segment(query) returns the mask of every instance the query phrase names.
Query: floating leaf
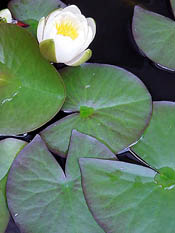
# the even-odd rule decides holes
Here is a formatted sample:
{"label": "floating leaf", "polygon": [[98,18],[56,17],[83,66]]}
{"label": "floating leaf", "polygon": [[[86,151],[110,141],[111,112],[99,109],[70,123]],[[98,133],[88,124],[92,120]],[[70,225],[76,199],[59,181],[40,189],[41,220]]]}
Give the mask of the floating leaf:
{"label": "floating leaf", "polygon": [[0,141],[0,180],[3,179],[8,172],[9,169],[13,161],[16,156],[20,151],[26,144],[26,142],[20,140],[9,138],[7,139],[3,139],[5,140]]}
{"label": "floating leaf", "polygon": [[27,145],[14,162],[9,174],[7,188],[8,204],[14,219],[22,232],[49,233],[57,232],[66,233],[80,233],[84,232],[89,233],[102,233],[103,231],[95,221],[89,211],[85,201],[81,186],[81,177],[78,162],[79,157],[95,157],[116,159],[115,155],[111,152],[102,144],[95,139],[77,132],[73,131],[66,165],[65,174],[56,161],[49,152],[38,135],[28,146]]}
{"label": "floating leaf", "polygon": [[174,232],[175,224],[174,220],[175,204],[175,157],[174,153],[175,119],[175,103],[169,102],[155,102],[153,108],[153,116],[150,123],[143,136],[135,146],[133,146],[133,150],[143,159],[153,167],[159,171],[157,172],[151,169],[136,165],[126,163],[103,160],[89,159],[80,159],[80,165],[82,173],[83,188],[88,205],[98,223],[102,226],[105,232],[116,233],[158,233],[170,233]]}
{"label": "floating leaf", "polygon": [[88,205],[98,223],[102,226],[105,232],[112,233],[158,233],[173,233],[175,225],[174,219],[175,205],[174,206],[175,198],[175,189],[163,189],[155,180],[156,172],[151,169],[136,165],[126,163],[103,160],[89,159],[81,159],[81,164],[83,184],[83,188]]}
{"label": "floating leaf", "polygon": [[170,19],[155,13],[145,10],[142,8],[138,6],[136,6],[134,11],[133,24],[133,32],[134,38],[138,46],[146,56],[159,65],[170,70],[175,70],[175,53],[174,55],[175,45],[174,41],[175,33],[175,22]]}
{"label": "floating leaf", "polygon": [[150,118],[152,108],[151,97],[144,85],[137,77],[123,69],[114,66],[95,64],[85,64],[80,67],[72,68],[66,68],[61,71],[61,74],[65,83],[67,91],[67,98],[63,107],[63,111],[72,113],[73,112],[78,112],[65,118],[64,118],[45,129],[41,134],[46,143],[51,150],[63,156],[65,156],[68,147],[72,129],[76,129],[81,132],[95,137],[100,141],[108,146],[115,153],[125,148],[140,138],[141,134],[148,123]]}
{"label": "floating leaf", "polygon": [[26,23],[28,23],[28,20],[33,20],[38,21],[44,16],[48,16],[48,14],[57,8],[64,7],[65,7],[65,4],[59,0],[51,0],[47,1],[43,0],[11,0],[9,4],[8,3],[8,8],[10,9],[12,13],[15,18]]}
{"label": "floating leaf", "polygon": [[175,169],[175,153],[174,155],[175,147],[174,139],[175,137],[175,102],[162,101],[158,102],[154,102],[153,107],[153,115],[149,125],[145,132],[139,141],[136,145],[131,148],[137,154],[150,165],[155,168],[159,169],[163,167],[169,167]]}
{"label": "floating leaf", "polygon": [[7,176],[6,176],[1,180],[0,181],[0,233],[4,233],[8,224],[10,216],[9,213],[6,202],[6,198],[5,191]]}
{"label": "floating leaf", "polygon": [[0,81],[1,90],[0,95],[0,133],[4,135],[21,134],[35,129],[41,126],[51,119],[59,110],[64,102],[65,92],[62,80],[58,73],[41,55],[36,40],[26,31],[24,29],[12,24],[0,24]]}
{"label": "floating leaf", "polygon": [[4,233],[6,228],[9,221],[9,214],[6,202],[6,192],[5,192],[7,176],[8,171],[14,159],[19,152],[26,144],[26,142],[15,139],[14,139],[8,138],[10,139],[5,139],[1,141],[0,142],[0,233]]}

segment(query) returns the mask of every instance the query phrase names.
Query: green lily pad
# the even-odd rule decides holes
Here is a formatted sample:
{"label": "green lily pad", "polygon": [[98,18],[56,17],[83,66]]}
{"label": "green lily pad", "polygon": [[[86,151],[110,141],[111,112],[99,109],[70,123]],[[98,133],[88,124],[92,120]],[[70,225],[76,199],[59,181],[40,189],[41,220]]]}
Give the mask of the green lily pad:
{"label": "green lily pad", "polygon": [[144,160],[151,166],[156,169],[159,169],[165,167],[175,168],[175,154],[174,156],[175,145],[174,141],[175,135],[175,102],[161,101],[159,102],[154,102],[153,107],[153,114],[150,123],[148,127],[145,131],[143,135],[137,144],[131,148],[136,154],[138,154],[140,158]]}
{"label": "green lily pad", "polygon": [[134,38],[138,46],[145,55],[157,64],[162,67],[174,71],[175,69],[175,53],[174,55],[175,47],[174,39],[175,35],[175,22],[169,18],[160,15],[146,10],[136,5],[134,12],[133,23],[132,27],[133,33]]}
{"label": "green lily pad", "polygon": [[57,8],[64,7],[65,7],[65,5],[62,1],[58,0],[51,0],[47,1],[43,0],[11,0],[8,5],[8,7],[12,13],[14,18],[15,18],[26,23],[28,23],[28,20],[33,20],[38,21],[44,16],[48,16],[48,14]]}
{"label": "green lily pad", "polygon": [[26,142],[20,140],[14,139],[8,138],[10,139],[5,139],[1,141],[0,142],[0,233],[4,233],[8,224],[9,220],[9,213],[6,201],[6,190],[5,192],[7,178],[7,174],[11,165],[13,161],[16,156],[20,151],[26,144]]}
{"label": "green lily pad", "polygon": [[41,0],[11,0],[8,5],[8,7],[12,13],[14,18],[15,18],[29,25],[26,29],[32,33],[36,38],[37,34],[37,28],[39,20],[44,16],[48,16],[49,13],[58,8],[67,6],[61,1],[59,0],[47,0],[49,1]]}
{"label": "green lily pad", "polygon": [[89,233],[100,233],[104,232],[97,224],[89,211],[84,198],[81,185],[81,177],[78,162],[79,157],[94,157],[116,159],[115,155],[106,147],[95,139],[77,132],[73,131],[66,165],[65,174],[59,165],[47,149],[40,137],[38,136],[21,152],[13,164],[8,177],[7,190],[7,196],[9,208],[15,221],[22,232],[49,233],[55,233],[59,232],[64,233],[80,233],[84,232]]}
{"label": "green lily pad", "polygon": [[6,201],[6,196],[5,192],[6,184],[7,176],[6,176],[1,180],[0,181],[0,233],[4,233],[7,227],[9,220],[10,217]]}
{"label": "green lily pad", "polygon": [[152,104],[150,95],[142,82],[134,75],[118,67],[108,65],[92,64],[84,64],[83,66],[77,67],[66,68],[61,71],[61,74],[65,84],[67,92],[67,97],[62,109],[64,112],[75,113],[58,121],[41,132],[41,136],[46,143],[50,150],[63,156],[67,153],[72,129],[76,129],[81,132],[94,137],[106,145],[115,153],[119,152],[140,138],[144,129],[148,124],[152,110]]}
{"label": "green lily pad", "polygon": [[16,156],[20,151],[26,144],[26,142],[20,140],[9,138],[7,139],[3,139],[5,140],[0,141],[0,180],[2,180],[8,172],[9,169],[13,161]]}
{"label": "green lily pad", "polygon": [[20,134],[31,131],[43,125],[48,121],[60,110],[65,98],[65,93],[63,81],[57,71],[41,56],[36,40],[24,29],[12,24],[0,24],[0,81],[1,90],[0,95],[0,135],[13,135]]}
{"label": "green lily pad", "polygon": [[151,166],[156,170],[136,165],[126,163],[103,160],[89,159],[80,159],[80,164],[82,175],[83,190],[89,207],[96,220],[103,228],[105,232],[118,233],[165,233],[170,233],[174,232],[175,224],[174,220],[175,204],[175,157],[174,153],[175,119],[175,103],[169,102],[155,102],[153,106],[153,115],[150,124],[137,144],[131,148],[135,152]]}

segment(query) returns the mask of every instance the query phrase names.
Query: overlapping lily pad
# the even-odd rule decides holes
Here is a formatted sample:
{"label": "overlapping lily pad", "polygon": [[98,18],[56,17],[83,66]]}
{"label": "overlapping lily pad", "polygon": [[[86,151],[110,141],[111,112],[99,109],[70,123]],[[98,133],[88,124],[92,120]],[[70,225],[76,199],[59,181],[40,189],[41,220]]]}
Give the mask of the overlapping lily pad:
{"label": "overlapping lily pad", "polygon": [[[171,19],[152,12],[146,10],[136,5],[134,12],[133,23],[132,27],[134,38],[138,46],[146,56],[159,65],[167,69],[175,71],[175,53],[174,55],[175,45],[174,41],[175,33],[175,21],[171,20]],[[173,7],[174,5],[174,1],[172,1]]]}
{"label": "overlapping lily pad", "polygon": [[48,121],[58,112],[64,102],[65,92],[63,82],[59,74],[41,55],[36,40],[25,30],[15,25],[9,24],[0,24],[0,85],[1,89],[0,96],[0,135],[12,135],[21,134],[35,129],[46,123]]}
{"label": "overlapping lily pad", "polygon": [[153,117],[141,140],[132,149],[142,158],[152,166],[155,170],[136,165],[116,161],[112,161],[92,159],[80,159],[80,164],[82,175],[83,188],[88,205],[93,215],[97,221],[107,233],[158,233],[170,233],[174,232],[175,224],[174,218],[175,206],[175,157],[174,153],[175,115],[175,104],[170,102],[155,102],[153,109]]}
{"label": "overlapping lily pad", "polygon": [[67,6],[61,1],[59,0],[51,0],[47,1],[43,0],[11,0],[9,4],[8,3],[8,7],[11,11],[13,15],[13,17],[31,26],[26,29],[30,31],[34,34],[35,36],[37,31],[38,21],[44,16],[48,16],[49,13],[58,8]]}
{"label": "overlapping lily pad", "polygon": [[49,152],[40,137],[36,136],[34,140],[21,152],[13,164],[8,177],[7,190],[8,205],[15,221],[22,232],[49,233],[76,233],[80,233],[84,232],[89,233],[100,233],[104,232],[95,221],[90,212],[86,204],[82,190],[81,183],[81,177],[78,162],[79,157],[88,157],[107,158],[116,160],[115,155],[106,147],[95,139],[86,135],[73,131],[66,165],[65,174],[54,158]]}
{"label": "overlapping lily pad", "polygon": [[6,202],[6,192],[5,192],[7,176],[8,171],[14,159],[19,152],[26,144],[26,142],[15,139],[6,139],[1,141],[0,142],[0,233],[4,233],[8,223],[9,219],[9,213]]}
{"label": "overlapping lily pad", "polygon": [[51,0],[47,1],[43,0],[11,0],[8,6],[12,13],[15,18],[26,23],[28,23],[28,20],[33,20],[38,22],[43,16],[46,16],[51,12],[57,8],[64,7],[65,7],[65,5],[62,1],[58,0]]}
{"label": "overlapping lily pad", "polygon": [[45,129],[41,134],[49,149],[64,156],[68,148],[71,133],[72,129],[76,129],[81,132],[95,137],[110,148],[114,153],[118,152],[137,140],[141,135],[144,129],[147,125],[149,121],[152,109],[151,97],[144,85],[137,77],[123,69],[114,66],[95,64],[85,64],[80,67],[72,68],[64,68],[61,72],[67,91],[67,97],[62,109],[64,112],[74,113],[65,118],[64,118]]}

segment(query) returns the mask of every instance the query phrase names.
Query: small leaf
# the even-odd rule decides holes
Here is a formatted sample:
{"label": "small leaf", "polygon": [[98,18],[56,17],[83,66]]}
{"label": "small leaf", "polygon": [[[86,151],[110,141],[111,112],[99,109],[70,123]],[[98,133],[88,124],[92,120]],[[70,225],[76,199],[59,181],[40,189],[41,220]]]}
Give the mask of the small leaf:
{"label": "small leaf", "polygon": [[167,18],[158,14],[145,10],[142,8],[138,6],[136,6],[134,11],[133,24],[132,26],[133,30],[133,35],[136,42],[138,46],[142,51],[145,55],[157,64],[164,68],[175,71],[175,45],[174,41],[175,35],[175,22],[169,18]]}
{"label": "small leaf", "polygon": [[25,133],[33,130],[43,125],[48,121],[60,110],[65,98],[64,84],[58,72],[42,57],[36,40],[24,29],[12,24],[0,24],[0,31],[0,85],[1,89],[0,96],[0,131],[1,135],[13,135]]}
{"label": "small leaf", "polygon": [[103,233],[103,231],[94,220],[86,204],[82,190],[81,183],[81,178],[78,160],[81,157],[91,157],[116,159],[115,155],[106,147],[95,139],[86,135],[73,131],[66,165],[65,174],[57,162],[49,152],[39,136],[38,136],[22,151],[14,162],[8,177],[7,191],[8,204],[13,217],[22,232],[49,233],[57,232],[66,233]]}
{"label": "small leaf", "polygon": [[65,156],[68,149],[72,129],[76,129],[81,132],[95,137],[110,148],[115,154],[139,139],[144,129],[147,125],[149,121],[152,109],[151,97],[144,85],[137,77],[123,69],[114,66],[95,64],[85,64],[80,67],[65,68],[61,72],[67,91],[67,97],[62,109],[63,111],[71,113],[78,112],[65,118],[64,118],[45,129],[41,134],[43,139],[51,150],[63,156]]}

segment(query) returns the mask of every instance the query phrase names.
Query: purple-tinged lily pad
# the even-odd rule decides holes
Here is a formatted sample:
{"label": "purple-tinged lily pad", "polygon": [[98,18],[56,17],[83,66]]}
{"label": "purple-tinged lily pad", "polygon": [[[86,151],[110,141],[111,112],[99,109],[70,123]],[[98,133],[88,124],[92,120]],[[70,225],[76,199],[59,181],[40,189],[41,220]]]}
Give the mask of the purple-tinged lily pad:
{"label": "purple-tinged lily pad", "polygon": [[107,233],[170,233],[174,232],[175,224],[174,218],[175,208],[175,156],[174,152],[175,148],[174,140],[175,136],[175,103],[169,102],[155,102],[153,106],[153,116],[148,127],[139,142],[131,148],[155,170],[141,166],[115,161],[100,160],[84,158],[80,159],[80,164],[82,175],[83,190],[89,207],[95,219]]}
{"label": "purple-tinged lily pad", "polygon": [[134,38],[138,46],[143,53],[149,58],[157,64],[162,67],[170,70],[175,71],[175,45],[174,41],[175,35],[175,21],[171,20],[171,19],[153,12],[144,9],[136,5],[134,12],[132,28]]}
{"label": "purple-tinged lily pad", "polygon": [[58,121],[41,132],[41,136],[51,150],[65,157],[68,147],[72,129],[76,129],[81,132],[94,137],[106,145],[115,153],[120,151],[139,139],[143,132],[149,121],[152,110],[152,106],[151,97],[144,85],[135,75],[123,69],[114,66],[95,64],[85,64],[80,67],[72,68],[65,68],[60,72],[65,84],[67,92],[67,97],[62,109],[64,112],[75,113]]}
{"label": "purple-tinged lily pad", "polygon": [[1,89],[0,96],[0,135],[13,135],[25,133],[33,130],[43,125],[53,117],[61,108],[65,98],[65,91],[63,82],[59,74],[52,65],[47,62],[41,55],[37,42],[26,30],[15,25],[9,24],[0,24],[0,85]]}
{"label": "purple-tinged lily pad", "polygon": [[116,160],[116,156],[105,146],[92,137],[73,131],[71,139],[67,161],[66,165],[65,174],[59,165],[47,149],[44,143],[39,136],[36,136],[34,140],[22,151],[14,162],[8,177],[7,188],[7,196],[9,208],[15,221],[22,232],[49,233],[80,233],[84,232],[89,233],[102,233],[104,232],[95,221],[90,212],[86,204],[82,190],[80,170],[78,164],[78,159],[81,157],[89,157],[106,158]]}

